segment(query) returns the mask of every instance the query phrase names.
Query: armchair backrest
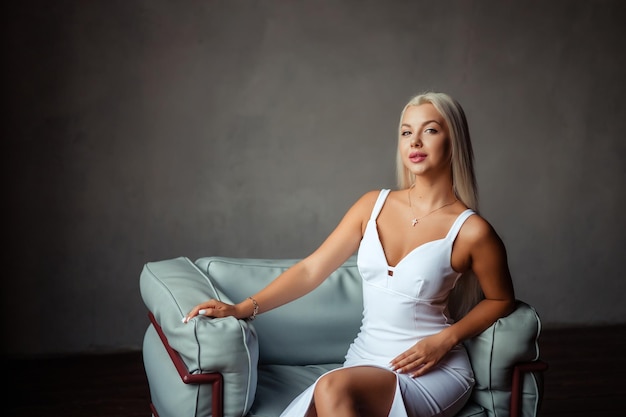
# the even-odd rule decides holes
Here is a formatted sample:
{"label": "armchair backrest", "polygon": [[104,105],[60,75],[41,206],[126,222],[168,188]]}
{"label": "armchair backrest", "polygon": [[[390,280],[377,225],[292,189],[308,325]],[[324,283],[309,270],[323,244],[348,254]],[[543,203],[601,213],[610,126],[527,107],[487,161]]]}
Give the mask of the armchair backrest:
{"label": "armchair backrest", "polygon": [[[345,263],[317,288],[312,292],[293,302],[258,316],[253,323],[258,335],[259,351],[259,363],[294,365],[306,365],[314,363],[343,363],[348,347],[358,332],[361,323],[363,306],[362,299],[361,279],[356,264],[356,260],[353,258]],[[198,258],[195,263],[211,280],[218,289],[234,302],[239,302],[266,286],[282,272],[294,264],[298,260],[251,259],[215,257]]]}

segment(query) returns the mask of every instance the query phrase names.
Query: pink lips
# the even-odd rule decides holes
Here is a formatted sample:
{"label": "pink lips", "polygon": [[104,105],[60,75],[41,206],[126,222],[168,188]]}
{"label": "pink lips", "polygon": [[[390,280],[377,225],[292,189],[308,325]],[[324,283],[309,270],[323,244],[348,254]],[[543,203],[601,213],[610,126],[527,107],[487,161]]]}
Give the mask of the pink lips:
{"label": "pink lips", "polygon": [[411,152],[409,156],[409,160],[414,163],[417,163],[423,161],[426,157],[427,156],[425,153],[419,152]]}

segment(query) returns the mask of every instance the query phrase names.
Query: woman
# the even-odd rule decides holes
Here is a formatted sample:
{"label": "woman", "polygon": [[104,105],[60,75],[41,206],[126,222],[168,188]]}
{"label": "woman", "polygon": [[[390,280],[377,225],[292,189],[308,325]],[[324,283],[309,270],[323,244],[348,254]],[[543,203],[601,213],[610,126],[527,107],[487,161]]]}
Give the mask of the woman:
{"label": "woman", "polygon": [[[361,197],[349,210],[336,228],[316,251],[286,271],[260,292],[233,306],[211,299],[192,309],[185,322],[199,314],[215,317],[234,316],[238,318],[254,317],[302,296],[314,289],[358,249],[358,267],[363,279],[364,314],[361,329],[348,351],[344,365],[323,375],[288,406],[282,415],[315,417],[334,416],[453,416],[462,408],[471,393],[474,382],[469,360],[461,342],[481,332],[498,319],[512,312],[515,297],[503,243],[488,222],[477,214],[477,199],[471,142],[463,108],[448,95],[430,92],[413,97],[402,110],[397,149],[397,170],[399,189],[370,191]],[[470,306],[454,321],[447,305],[456,283],[464,302]]]}

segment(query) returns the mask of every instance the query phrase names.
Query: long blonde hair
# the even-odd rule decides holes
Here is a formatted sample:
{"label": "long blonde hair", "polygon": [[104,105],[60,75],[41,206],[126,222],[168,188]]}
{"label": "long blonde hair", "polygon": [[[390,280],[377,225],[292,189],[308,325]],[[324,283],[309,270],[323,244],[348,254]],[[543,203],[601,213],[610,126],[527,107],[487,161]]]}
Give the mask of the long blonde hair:
{"label": "long blonde hair", "polygon": [[[468,124],[463,108],[457,101],[445,93],[431,92],[426,92],[412,97],[402,110],[400,118],[400,126],[407,107],[429,103],[433,105],[443,118],[448,128],[451,145],[451,163],[453,190],[457,198],[468,207],[478,213],[478,191],[474,168],[474,158]],[[475,275],[470,271],[463,274],[451,294],[448,306],[451,317],[459,320],[476,304],[482,299],[483,295]],[[402,190],[409,187],[415,182],[415,175],[403,164],[399,147],[396,156],[396,171],[398,187]]]}

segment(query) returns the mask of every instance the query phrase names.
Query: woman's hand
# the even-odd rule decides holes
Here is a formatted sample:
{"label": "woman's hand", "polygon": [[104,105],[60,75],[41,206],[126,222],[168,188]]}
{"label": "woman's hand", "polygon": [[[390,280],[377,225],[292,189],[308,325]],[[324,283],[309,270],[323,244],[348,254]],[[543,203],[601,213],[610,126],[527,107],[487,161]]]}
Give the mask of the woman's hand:
{"label": "woman's hand", "polygon": [[237,316],[237,308],[233,305],[228,304],[214,299],[196,305],[181,322],[186,323],[193,318],[199,315],[218,318],[232,316]]}
{"label": "woman's hand", "polygon": [[446,337],[441,333],[424,338],[418,342],[409,349],[392,360],[390,364],[393,370],[402,373],[411,373],[411,377],[417,377],[423,375],[433,368],[452,348],[454,344],[450,343]]}

